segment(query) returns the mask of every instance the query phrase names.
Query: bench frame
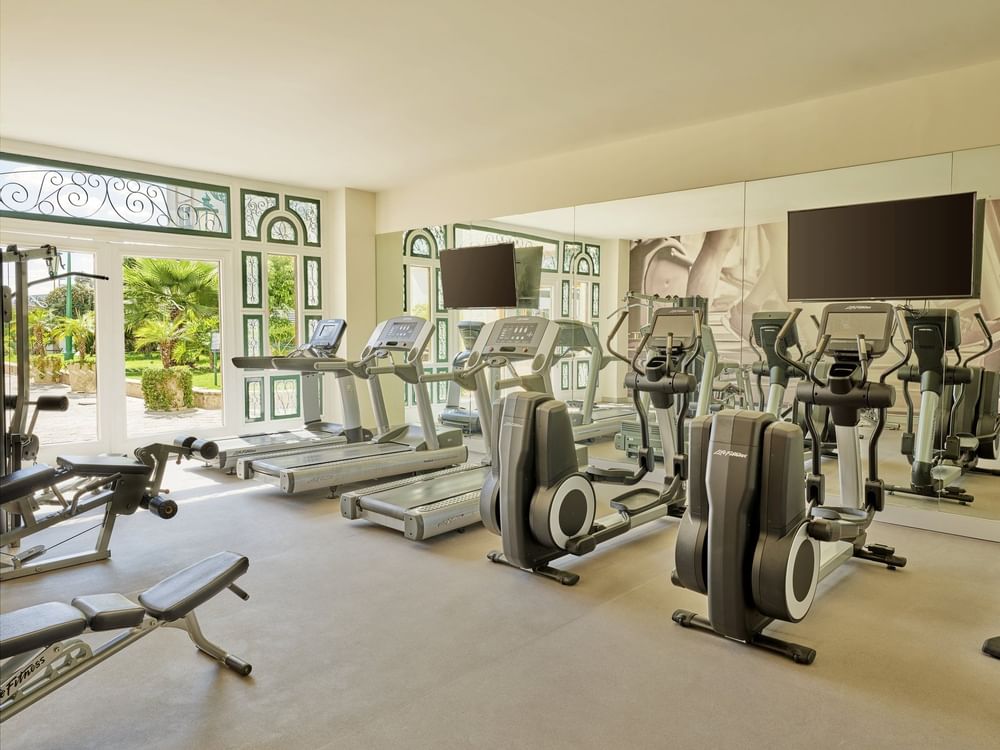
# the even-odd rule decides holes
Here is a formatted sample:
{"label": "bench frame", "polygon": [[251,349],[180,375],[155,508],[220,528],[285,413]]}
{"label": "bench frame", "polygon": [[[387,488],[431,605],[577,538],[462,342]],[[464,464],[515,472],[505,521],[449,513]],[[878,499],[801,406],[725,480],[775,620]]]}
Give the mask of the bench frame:
{"label": "bench frame", "polygon": [[[147,613],[138,625],[123,632],[94,648],[78,637],[62,640],[45,647],[13,656],[0,665],[0,723],[4,722],[135,642],[163,627],[184,630],[199,650],[244,677],[249,675],[252,668],[250,664],[209,640],[203,632],[193,609],[183,617],[172,621],[159,620]],[[248,594],[234,584],[230,584],[229,589],[245,600]]]}
{"label": "bench frame", "polygon": [[[165,469],[174,453],[178,459],[198,457],[202,444],[195,445],[192,438],[183,438],[174,444],[156,443],[135,450],[135,458],[150,469],[146,476],[117,474],[95,475],[62,470],[41,496],[28,495],[4,501],[0,528],[0,582],[77,565],[111,558],[110,542],[117,516],[131,514],[141,505],[155,512],[159,504],[148,501],[159,498]],[[103,518],[99,525],[98,537],[92,549],[55,557],[46,557],[50,550],[72,537],[47,545],[37,545],[18,552],[22,540],[69,519],[75,518],[105,505]],[[45,514],[36,514],[35,504],[54,505],[57,509]],[[59,485],[73,480],[77,482],[61,488]],[[68,501],[62,493],[71,493],[73,497]]]}

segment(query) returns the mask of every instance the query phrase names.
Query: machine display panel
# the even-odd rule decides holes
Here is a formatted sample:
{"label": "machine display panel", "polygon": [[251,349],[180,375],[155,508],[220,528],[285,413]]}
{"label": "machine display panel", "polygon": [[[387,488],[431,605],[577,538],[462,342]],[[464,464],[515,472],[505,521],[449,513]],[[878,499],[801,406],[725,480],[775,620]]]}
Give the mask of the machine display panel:
{"label": "machine display panel", "polygon": [[674,346],[688,346],[693,340],[696,334],[696,315],[690,311],[668,311],[657,313],[652,323],[650,339],[665,343],[669,335],[673,334]]}
{"label": "machine display panel", "polygon": [[343,320],[323,320],[317,324],[309,343],[313,347],[325,349],[337,349],[344,330],[346,326]]}
{"label": "machine display panel", "polygon": [[525,322],[523,323],[510,323],[502,324],[496,338],[495,343],[500,344],[529,344],[533,339],[538,329],[538,324],[533,322]]}
{"label": "machine display panel", "polygon": [[863,311],[859,312],[839,310],[827,313],[824,318],[822,333],[832,335],[827,349],[857,351],[857,337],[863,334],[874,356],[880,356],[886,352],[889,346],[889,339],[892,323],[892,313]]}

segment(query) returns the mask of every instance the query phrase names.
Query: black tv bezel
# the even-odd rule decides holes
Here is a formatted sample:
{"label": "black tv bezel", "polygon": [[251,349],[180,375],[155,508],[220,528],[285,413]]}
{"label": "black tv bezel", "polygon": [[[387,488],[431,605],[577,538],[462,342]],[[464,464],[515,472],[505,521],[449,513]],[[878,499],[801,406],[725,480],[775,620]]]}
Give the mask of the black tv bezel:
{"label": "black tv bezel", "polygon": [[972,275],[970,281],[971,292],[965,295],[941,295],[902,297],[862,297],[858,296],[844,297],[792,297],[789,291],[788,261],[791,251],[790,240],[787,245],[785,277],[787,302],[815,302],[883,301],[893,299],[909,300],[978,299],[981,295],[982,254],[983,250],[983,221],[985,214],[985,200],[978,197],[977,191],[962,191],[962,192],[891,199],[805,209],[794,209],[786,212],[786,226],[790,226],[789,215],[796,213],[815,212],[862,206],[904,202],[967,195],[971,196],[973,204],[972,221]]}
{"label": "black tv bezel", "polygon": [[510,247],[512,275],[512,283],[515,291],[514,295],[515,301],[514,306],[506,306],[484,305],[469,307],[448,306],[445,296],[442,271],[442,300],[446,310],[495,310],[518,309],[517,305],[520,301],[517,288],[517,265],[516,248],[513,242],[503,242],[484,245],[464,246],[444,249],[439,254],[439,260],[443,259],[445,253],[456,251],[471,251],[504,247]]}

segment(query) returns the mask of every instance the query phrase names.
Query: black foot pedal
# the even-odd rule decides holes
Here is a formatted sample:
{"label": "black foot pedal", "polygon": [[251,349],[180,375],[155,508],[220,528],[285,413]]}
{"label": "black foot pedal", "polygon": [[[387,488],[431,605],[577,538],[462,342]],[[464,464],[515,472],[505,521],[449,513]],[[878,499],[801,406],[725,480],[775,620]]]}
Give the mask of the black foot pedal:
{"label": "black foot pedal", "polygon": [[855,556],[864,559],[886,565],[889,570],[905,567],[907,562],[907,558],[895,556],[895,548],[880,544],[871,544],[855,552]]}

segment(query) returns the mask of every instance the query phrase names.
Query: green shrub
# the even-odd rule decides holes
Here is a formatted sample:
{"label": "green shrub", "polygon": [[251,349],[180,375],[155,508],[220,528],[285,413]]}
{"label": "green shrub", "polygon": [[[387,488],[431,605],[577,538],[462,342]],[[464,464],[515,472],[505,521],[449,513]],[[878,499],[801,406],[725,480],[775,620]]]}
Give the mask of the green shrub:
{"label": "green shrub", "polygon": [[43,380],[53,380],[58,377],[64,366],[64,359],[62,355],[44,354],[39,355],[32,355],[30,360],[37,377]]}
{"label": "green shrub", "polygon": [[164,369],[158,368],[151,368],[143,370],[141,377],[141,386],[146,408],[152,411],[173,411],[182,408],[191,408],[193,404],[192,374],[189,367],[178,366]]}

